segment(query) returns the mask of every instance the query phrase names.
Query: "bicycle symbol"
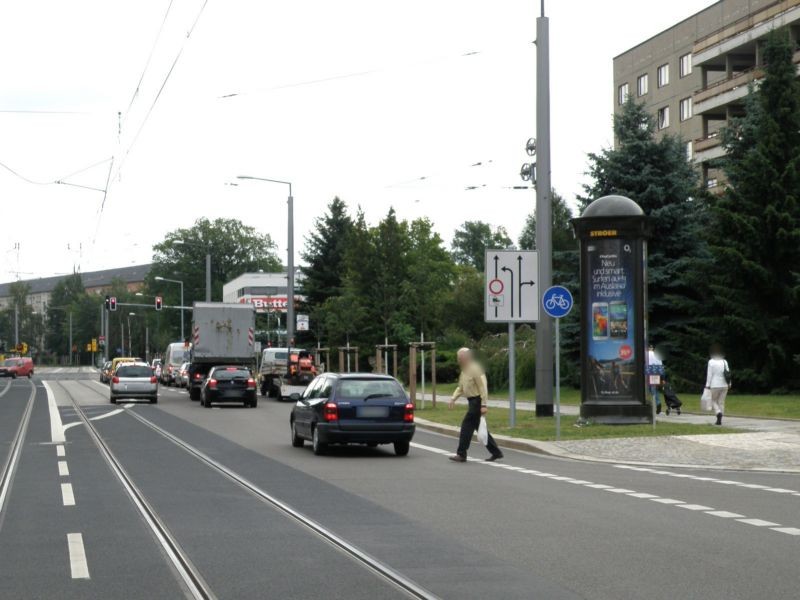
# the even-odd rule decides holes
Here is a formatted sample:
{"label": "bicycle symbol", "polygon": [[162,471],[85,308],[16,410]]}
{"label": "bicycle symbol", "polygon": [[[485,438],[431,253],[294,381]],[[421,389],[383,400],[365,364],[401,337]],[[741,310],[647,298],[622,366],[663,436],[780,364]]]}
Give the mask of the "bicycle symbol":
{"label": "bicycle symbol", "polygon": [[554,310],[556,307],[562,310],[566,310],[570,307],[570,303],[568,299],[562,294],[554,294],[545,301],[545,308],[549,310]]}

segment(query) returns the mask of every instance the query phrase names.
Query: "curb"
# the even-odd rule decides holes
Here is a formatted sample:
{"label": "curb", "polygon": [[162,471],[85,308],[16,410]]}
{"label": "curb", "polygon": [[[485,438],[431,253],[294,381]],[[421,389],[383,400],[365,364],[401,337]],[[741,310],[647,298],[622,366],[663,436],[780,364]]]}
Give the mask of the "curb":
{"label": "curb", "polygon": [[[793,474],[800,474],[800,469],[785,469],[738,466],[732,465],[699,465],[689,464],[648,462],[606,458],[577,454],[568,451],[551,442],[528,440],[501,435],[492,435],[498,445],[506,448],[559,458],[588,462],[664,468],[676,468],[702,470],[751,472]],[[437,423],[416,417],[415,421],[420,428],[451,437],[457,438],[460,430],[458,427]]]}

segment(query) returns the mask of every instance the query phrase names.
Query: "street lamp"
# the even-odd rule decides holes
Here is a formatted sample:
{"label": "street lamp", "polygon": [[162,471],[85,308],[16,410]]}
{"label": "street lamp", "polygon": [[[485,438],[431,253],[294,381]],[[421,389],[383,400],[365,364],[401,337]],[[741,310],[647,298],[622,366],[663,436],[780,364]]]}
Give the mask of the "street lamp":
{"label": "street lamp", "polygon": [[[207,246],[205,258],[206,262],[205,266],[206,268],[206,295],[205,302],[211,302],[211,256],[208,250]],[[198,245],[189,243],[184,240],[179,239],[172,242],[176,245],[193,245],[197,246]],[[163,279],[166,281],[174,281],[172,280]],[[157,276],[156,279],[160,279]]]}
{"label": "street lamp", "polygon": [[[184,321],[184,285],[183,281],[174,279],[165,278],[157,275],[154,279],[157,281],[162,281],[180,284],[180,302],[181,306],[180,310],[181,324],[181,340],[184,341],[186,340],[185,334]],[[210,301],[210,290],[207,288],[207,301]],[[210,280],[207,273],[207,285]],[[206,256],[210,258],[210,254]],[[210,260],[206,265],[210,264]]]}
{"label": "street lamp", "polygon": [[287,273],[288,286],[287,321],[287,346],[291,347],[294,337],[295,321],[294,308],[294,285],[295,281],[294,264],[294,237],[293,214],[293,205],[292,186],[291,182],[251,176],[240,175],[236,177],[241,180],[253,180],[288,185],[289,189],[288,202],[287,200],[288,212]]}

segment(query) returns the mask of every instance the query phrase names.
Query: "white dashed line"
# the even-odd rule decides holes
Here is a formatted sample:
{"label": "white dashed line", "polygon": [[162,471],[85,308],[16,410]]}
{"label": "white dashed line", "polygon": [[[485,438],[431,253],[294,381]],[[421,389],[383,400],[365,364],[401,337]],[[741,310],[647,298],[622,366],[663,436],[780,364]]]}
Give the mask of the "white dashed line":
{"label": "white dashed line", "polygon": [[60,444],[56,446],[57,457],[64,457],[65,455],[65,446]]}
{"label": "white dashed line", "polygon": [[759,519],[751,518],[747,518],[743,519],[736,519],[737,521],[742,523],[759,527],[780,527],[780,524],[767,521]]}
{"label": "white dashed line", "polygon": [[732,480],[724,480],[711,477],[704,477],[652,468],[616,464],[616,468],[661,475],[677,478],[688,479],[705,482],[710,482],[724,485],[728,485],[751,489],[769,491],[769,492],[787,494],[800,495],[799,491],[790,489],[771,487],[766,485],[746,483]]}
{"label": "white dashed line", "polygon": [[68,483],[61,484],[62,500],[64,506],[75,506],[75,500],[72,485]]}
{"label": "white dashed line", "polygon": [[702,505],[696,504],[680,504],[676,507],[683,508],[688,510],[697,511],[711,511],[715,510],[714,508]]}
{"label": "white dashed line", "polygon": [[84,548],[82,533],[67,533],[67,539],[70,562],[71,574],[72,579],[90,579],[88,565]]}
{"label": "white dashed line", "polygon": [[[777,523],[760,519],[746,517],[737,513],[716,509],[705,505],[689,503],[679,499],[665,498],[652,494],[600,483],[591,482],[539,471],[532,469],[526,469],[503,463],[487,462],[469,457],[468,462],[515,472],[521,474],[539,477],[619,494],[633,498],[647,500],[721,518],[732,519],[743,524],[759,527],[767,527],[776,532],[794,536],[800,536],[800,528],[784,527]],[[627,465],[614,465],[615,467],[676,477],[743,487],[761,489],[778,493],[800,495],[792,490],[781,488],[775,488],[707,477],[702,477]],[[449,451],[412,442],[413,447],[440,455],[451,455]]]}
{"label": "white dashed line", "polygon": [[69,476],[69,472],[68,463],[65,461],[58,461],[58,468],[59,476],[64,477]]}
{"label": "white dashed line", "polygon": [[744,518],[744,515],[727,511],[708,511],[707,514],[723,518]]}

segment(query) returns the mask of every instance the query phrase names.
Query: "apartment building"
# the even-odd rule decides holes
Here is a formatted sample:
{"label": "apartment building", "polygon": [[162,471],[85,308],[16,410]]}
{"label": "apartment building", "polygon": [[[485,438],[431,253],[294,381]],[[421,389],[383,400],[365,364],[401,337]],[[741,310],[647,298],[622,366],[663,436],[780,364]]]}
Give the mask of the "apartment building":
{"label": "apartment building", "polygon": [[[721,0],[617,56],[613,59],[615,112],[619,111],[629,95],[645,105],[655,118],[659,134],[677,134],[685,141],[687,154],[699,168],[706,186],[713,192],[720,192],[724,181],[723,174],[713,166],[713,160],[724,155],[719,134],[731,118],[743,114],[745,97],[751,83],[756,85],[763,74],[762,43],[771,29],[787,27],[794,41],[800,39],[800,0]],[[795,63],[800,64],[800,52],[795,52]]]}

